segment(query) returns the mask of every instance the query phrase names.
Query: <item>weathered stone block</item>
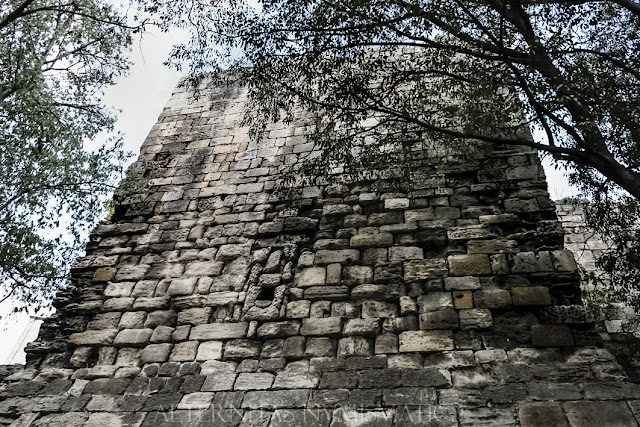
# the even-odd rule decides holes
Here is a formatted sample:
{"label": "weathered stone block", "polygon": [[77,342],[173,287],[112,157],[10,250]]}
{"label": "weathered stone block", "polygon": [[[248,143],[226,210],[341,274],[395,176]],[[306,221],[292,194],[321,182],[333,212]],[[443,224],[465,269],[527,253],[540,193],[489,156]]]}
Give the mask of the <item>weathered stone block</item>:
{"label": "weathered stone block", "polygon": [[197,361],[215,360],[219,360],[222,358],[222,354],[223,342],[219,341],[208,341],[200,343],[198,347],[196,358]]}
{"label": "weathered stone block", "polygon": [[234,339],[226,342],[224,346],[224,355],[225,359],[230,358],[240,359],[243,358],[252,358],[257,357],[260,355],[262,343],[259,341],[244,339]]}
{"label": "weathered stone block", "polygon": [[260,373],[243,373],[239,374],[236,380],[234,387],[235,390],[264,390],[269,389],[272,385],[274,381],[274,375],[266,372]]}
{"label": "weathered stone block", "polygon": [[141,351],[140,356],[143,363],[163,362],[167,361],[172,348],[172,344],[166,343],[162,344],[152,344],[148,345]]}
{"label": "weathered stone block", "polygon": [[362,308],[362,318],[389,318],[398,316],[398,312],[399,308],[397,304],[371,300],[363,301]]}
{"label": "weathered stone block", "polygon": [[370,356],[374,354],[373,347],[373,341],[364,337],[358,336],[351,336],[339,340],[338,345],[338,357],[361,356]]}
{"label": "weathered stone block", "polygon": [[118,334],[118,329],[105,329],[107,330],[97,331],[93,330],[84,332],[71,334],[69,341],[73,344],[80,346],[81,345],[109,345],[113,344],[114,340]]}
{"label": "weathered stone block", "polygon": [[325,284],[326,276],[326,267],[309,267],[301,270],[296,273],[295,282],[296,286],[301,287],[305,287],[316,286]]}
{"label": "weathered stone block", "polygon": [[321,250],[317,251],[314,260],[314,264],[331,264],[335,263],[344,264],[352,264],[358,262],[360,257],[360,251],[356,249],[344,249],[342,250]]}
{"label": "weathered stone block", "polygon": [[340,334],[341,330],[342,322],[340,318],[307,318],[302,320],[302,326],[299,333],[306,336],[328,336]]}
{"label": "weathered stone block", "polygon": [[445,290],[474,290],[482,288],[478,277],[468,276],[463,277],[446,277],[444,280],[445,286]]}
{"label": "weathered stone block", "polygon": [[468,291],[455,291],[451,294],[453,295],[454,308],[459,310],[464,309],[472,309],[474,306],[473,301],[473,297],[472,292]]}
{"label": "weathered stone block", "polygon": [[216,255],[216,260],[223,261],[229,261],[234,260],[241,257],[246,257],[250,256],[251,250],[251,244],[227,244],[220,247]]}
{"label": "weathered stone block", "polygon": [[199,344],[199,341],[188,341],[175,344],[170,356],[170,361],[181,362],[187,362],[195,360]]}
{"label": "weathered stone block", "polygon": [[202,391],[208,392],[211,391],[229,391],[233,389],[233,385],[236,379],[236,374],[232,373],[219,373],[214,375],[207,375],[206,379],[202,387]]}
{"label": "weathered stone block", "polygon": [[511,292],[514,306],[530,306],[551,305],[551,299],[548,287],[517,287],[511,289]]}
{"label": "weathered stone block", "polygon": [[582,427],[591,426],[631,426],[635,424],[635,420],[629,408],[625,402],[607,401],[582,401],[578,402],[566,402],[562,404],[567,418],[571,426],[578,426]]}
{"label": "weathered stone block", "polygon": [[452,331],[407,331],[400,334],[399,339],[399,350],[401,353],[408,352],[424,352],[448,350],[453,350],[454,346],[453,335]]}
{"label": "weathered stone block", "polygon": [[364,234],[360,234],[353,236],[350,240],[350,246],[357,248],[367,249],[368,248],[385,248],[393,245],[393,235],[390,233],[368,233]]}
{"label": "weathered stone block", "polygon": [[191,330],[190,335],[190,339],[203,341],[227,339],[240,338],[245,337],[248,327],[248,323],[244,322],[240,322],[236,323],[218,323],[199,325],[194,326]]}
{"label": "weathered stone block", "polygon": [[569,425],[565,416],[559,403],[553,402],[530,402],[526,403],[521,403],[518,412],[518,416],[523,427],[532,427],[561,426],[567,426]]}
{"label": "weathered stone block", "polygon": [[467,310],[459,310],[459,316],[460,328],[464,330],[475,329],[488,329],[493,326],[493,322],[492,318],[491,311],[487,309],[471,309]]}
{"label": "weathered stone block", "polygon": [[457,311],[452,309],[444,309],[440,310],[432,311],[420,314],[419,318],[420,322],[420,329],[426,330],[441,329],[458,329],[459,324]]}
{"label": "weathered stone block", "polygon": [[258,328],[257,332],[258,338],[275,338],[286,337],[290,336],[297,335],[300,330],[301,322],[296,320],[290,320],[292,321],[274,322],[268,322],[263,324]]}
{"label": "weathered stone block", "polygon": [[358,284],[369,283],[373,282],[373,268],[369,266],[345,266],[342,270],[342,279],[343,283],[348,284]]}
{"label": "weathered stone block", "polygon": [[354,335],[369,336],[373,336],[377,335],[379,329],[380,323],[379,319],[375,318],[367,318],[365,319],[350,319],[346,321],[344,327],[343,331],[343,335],[348,336]]}
{"label": "weathered stone block", "polygon": [[494,309],[499,308],[506,308],[510,306],[512,302],[511,294],[508,290],[498,289],[490,289],[486,290],[474,291],[473,298],[476,307],[481,308],[490,308]]}
{"label": "weathered stone block", "polygon": [[452,295],[450,292],[430,292],[425,295],[422,295],[417,298],[417,303],[419,307],[421,313],[429,312],[449,308],[453,308],[453,304]]}
{"label": "weathered stone block", "polygon": [[309,395],[309,390],[275,390],[273,391],[257,391],[247,392],[242,403],[242,408],[251,409],[267,409],[265,410],[283,408],[302,408],[306,405]]}
{"label": "weathered stone block", "polygon": [[114,346],[137,346],[139,347],[144,346],[149,343],[153,330],[149,328],[144,329],[126,329],[119,332],[114,341]]}
{"label": "weathered stone block", "polygon": [[447,260],[449,267],[450,274],[453,276],[466,276],[485,275],[489,275],[492,273],[488,255],[484,254],[470,254],[466,255],[450,255]]}
{"label": "weathered stone block", "polygon": [[447,277],[448,271],[445,259],[437,259],[416,260],[405,262],[403,263],[404,271],[404,279],[406,283],[419,282],[430,279]]}

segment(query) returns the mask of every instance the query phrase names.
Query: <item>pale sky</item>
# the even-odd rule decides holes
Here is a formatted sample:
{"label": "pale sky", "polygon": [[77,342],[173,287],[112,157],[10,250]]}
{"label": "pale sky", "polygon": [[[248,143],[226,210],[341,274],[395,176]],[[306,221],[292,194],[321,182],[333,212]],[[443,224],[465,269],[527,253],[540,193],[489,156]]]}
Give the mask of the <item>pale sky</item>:
{"label": "pale sky", "polygon": [[[120,79],[117,85],[107,90],[104,99],[105,104],[121,110],[116,127],[125,134],[125,149],[138,154],[140,147],[159,115],[181,77],[180,73],[163,65],[169,54],[172,44],[185,37],[183,32],[175,31],[168,34],[157,31],[151,31],[144,34],[143,38],[135,43],[131,55],[133,65],[128,76]],[[29,317],[25,314],[7,316],[11,309],[11,301],[0,304],[0,339],[3,344],[0,348],[0,364],[5,363],[5,359],[28,323]],[[570,187],[562,172],[554,170],[546,160],[544,164],[547,176],[551,198],[554,200],[578,194],[576,190]]]}

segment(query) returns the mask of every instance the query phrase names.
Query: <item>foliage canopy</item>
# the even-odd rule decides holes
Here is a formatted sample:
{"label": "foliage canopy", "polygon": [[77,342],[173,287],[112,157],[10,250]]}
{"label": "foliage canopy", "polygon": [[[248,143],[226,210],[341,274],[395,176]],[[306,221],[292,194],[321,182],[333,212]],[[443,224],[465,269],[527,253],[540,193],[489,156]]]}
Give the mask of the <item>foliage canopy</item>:
{"label": "foliage canopy", "polygon": [[81,232],[86,233],[88,224],[94,223],[101,208],[100,200],[112,187],[113,181],[121,167],[118,161],[122,159],[121,142],[116,136],[92,153],[83,149],[84,142],[96,137],[99,132],[112,130],[114,117],[100,105],[101,90],[128,69],[128,62],[125,56],[134,28],[127,26],[123,15],[107,2],[96,0],[75,0],[71,2],[52,0],[7,0],[0,7],[0,182],[0,301],[10,296],[21,303],[15,309],[38,308],[50,298],[57,287],[64,283],[66,272],[81,246]]}

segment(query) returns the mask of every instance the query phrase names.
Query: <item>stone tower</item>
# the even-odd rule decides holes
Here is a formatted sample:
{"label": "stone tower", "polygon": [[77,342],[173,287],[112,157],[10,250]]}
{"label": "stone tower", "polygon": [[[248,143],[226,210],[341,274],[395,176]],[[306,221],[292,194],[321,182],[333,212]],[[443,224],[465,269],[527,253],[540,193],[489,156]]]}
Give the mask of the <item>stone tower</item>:
{"label": "stone tower", "polygon": [[634,426],[640,413],[640,386],[630,382],[611,354],[600,347],[600,338],[580,303],[578,273],[571,253],[563,250],[563,233],[550,202],[537,153],[526,148],[484,147],[469,159],[444,165],[437,156],[423,155],[415,161],[425,178],[409,193],[387,192],[375,182],[300,188],[297,209],[283,203],[274,192],[279,174],[313,152],[302,120],[289,125],[273,124],[261,142],[253,142],[239,124],[246,96],[241,87],[217,88],[203,85],[200,99],[186,86],[176,90],[144,144],[137,164],[150,184],[145,204],[119,204],[113,223],[103,223],[92,233],[86,256],[76,261],[70,286],[56,299],[57,314],[45,322],[37,341],[29,345],[26,369],[5,369],[0,410],[3,423],[24,426],[315,426],[319,427],[368,426]]}

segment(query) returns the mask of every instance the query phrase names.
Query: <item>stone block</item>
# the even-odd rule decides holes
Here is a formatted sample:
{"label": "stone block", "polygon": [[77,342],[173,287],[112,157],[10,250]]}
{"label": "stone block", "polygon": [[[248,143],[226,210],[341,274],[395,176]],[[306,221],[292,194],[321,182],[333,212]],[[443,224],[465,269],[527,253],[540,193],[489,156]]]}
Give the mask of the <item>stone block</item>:
{"label": "stone block", "polygon": [[358,284],[369,283],[373,282],[373,268],[369,266],[345,266],[342,270],[342,280],[344,284]]}
{"label": "stone block", "polygon": [[255,391],[247,392],[242,403],[242,408],[249,409],[261,409],[270,410],[282,408],[304,408],[308,400],[310,394],[309,390],[271,390],[269,391]]}
{"label": "stone block", "polygon": [[488,329],[493,326],[493,322],[492,318],[491,311],[487,309],[470,309],[468,310],[460,310],[458,314],[459,316],[460,327],[462,330],[479,329]]}
{"label": "stone block", "polygon": [[388,257],[389,255],[389,261],[399,261],[420,260],[424,259],[424,253],[422,248],[409,246],[394,246],[389,248]]}
{"label": "stone block", "polygon": [[581,427],[594,426],[634,426],[636,422],[627,404],[623,401],[579,401],[577,402],[566,402],[562,404],[566,416],[571,426]]}
{"label": "stone block", "polygon": [[290,336],[297,335],[300,330],[301,322],[297,320],[289,320],[291,321],[275,322],[268,322],[263,324],[258,328],[257,333],[258,338],[277,338],[286,337]]}
{"label": "stone block", "polygon": [[305,287],[316,286],[325,284],[326,276],[326,267],[317,267],[313,267],[305,268],[297,272],[295,278],[295,282],[296,286],[301,287]]}
{"label": "stone block", "polygon": [[400,334],[399,339],[399,350],[401,353],[412,352],[425,352],[449,350],[453,350],[454,346],[453,333],[450,331],[428,331],[421,330],[417,331],[407,331]]}
{"label": "stone block", "polygon": [[118,329],[106,329],[101,331],[92,330],[84,332],[71,334],[69,339],[70,343],[78,346],[85,345],[99,345],[104,346],[113,344],[114,340],[118,334]]}
{"label": "stone block", "polygon": [[354,299],[385,299],[388,289],[388,285],[376,284],[362,284],[354,287],[351,292],[351,297]]}
{"label": "stone block", "polygon": [[232,358],[238,359],[247,358],[254,358],[260,355],[262,343],[259,341],[244,339],[235,339],[226,342],[224,346],[224,355],[225,359]]}
{"label": "stone block", "polygon": [[170,284],[168,289],[166,295],[170,296],[193,295],[194,291],[198,279],[194,277],[189,278],[173,279]]}
{"label": "stone block", "polygon": [[163,362],[167,361],[172,348],[172,344],[164,343],[166,344],[151,344],[147,346],[141,351],[140,356],[143,363],[148,363]]}
{"label": "stone block", "polygon": [[453,296],[454,308],[458,310],[465,309],[471,309],[474,307],[473,300],[473,296],[471,291],[453,291]]}
{"label": "stone block", "polygon": [[306,336],[326,336],[337,335],[341,333],[342,320],[339,318],[333,318],[308,318],[302,320],[302,326],[300,330],[300,334]]}
{"label": "stone block", "polygon": [[363,356],[370,356],[374,354],[373,340],[359,336],[352,336],[340,339],[338,343],[338,357]]}
{"label": "stone block", "polygon": [[175,344],[170,356],[170,361],[181,362],[187,362],[195,360],[199,344],[199,341],[188,341]]}
{"label": "stone block", "polygon": [[490,289],[486,290],[474,291],[473,298],[476,307],[481,308],[491,308],[489,309],[505,308],[509,307],[512,303],[511,293],[507,290],[499,289]]}
{"label": "stone block", "polygon": [[553,402],[524,402],[519,405],[518,413],[518,417],[522,426],[526,427],[569,426],[561,407],[559,403]]}
{"label": "stone block", "polygon": [[126,329],[119,332],[114,341],[114,346],[127,346],[142,347],[149,343],[153,330],[149,328],[144,329]]}
{"label": "stone block", "polygon": [[301,336],[296,336],[294,337],[290,337],[285,340],[283,345],[282,356],[286,358],[294,359],[298,358],[302,358],[304,354],[306,343],[306,338]]}
{"label": "stone block", "polygon": [[121,282],[117,283],[108,283],[104,291],[104,296],[112,298],[125,297],[129,297],[131,294],[135,285],[135,282]]}
{"label": "stone block", "polygon": [[577,267],[574,256],[572,251],[567,250],[558,250],[551,253],[553,264],[557,271],[562,272],[573,272],[577,270]]}
{"label": "stone block", "polygon": [[208,392],[196,392],[184,395],[182,399],[178,404],[177,409],[196,410],[200,410],[210,408],[211,404],[214,397],[214,393]]}
{"label": "stone block", "polygon": [[235,291],[216,291],[207,295],[206,304],[208,306],[214,307],[225,306],[237,303],[239,298],[239,293]]}
{"label": "stone block", "polygon": [[422,295],[417,298],[417,304],[418,304],[420,313],[435,311],[454,307],[453,305],[452,294],[449,292],[429,292],[428,294]]}
{"label": "stone block", "polygon": [[345,286],[333,286],[325,285],[323,286],[316,286],[310,287],[304,290],[304,298],[311,300],[322,300],[337,301],[346,299],[349,295],[349,288]]}
{"label": "stone block", "polygon": [[380,301],[368,300],[362,302],[362,318],[392,318],[398,316],[399,308],[397,304],[393,303],[388,303]]}
{"label": "stone block", "polygon": [[236,374],[232,373],[220,373],[213,375],[207,375],[202,387],[202,391],[208,392],[213,391],[230,391],[233,389],[233,385],[236,379]]}
{"label": "stone block", "polygon": [[450,255],[447,260],[449,267],[450,274],[453,276],[465,276],[488,275],[492,273],[489,256],[485,254],[468,254],[466,255]]}
{"label": "stone block", "polygon": [[394,334],[382,334],[375,337],[374,354],[393,354],[398,353],[398,336]]}
{"label": "stone block", "polygon": [[437,259],[414,260],[403,263],[404,269],[404,279],[406,283],[417,282],[421,282],[430,279],[447,277],[448,271],[447,265],[445,259]]}
{"label": "stone block", "polygon": [[374,233],[358,234],[350,238],[350,246],[356,248],[362,249],[375,248],[385,248],[393,245],[393,234],[386,232],[382,233]]}
{"label": "stone block", "polygon": [[511,292],[514,306],[533,306],[550,305],[552,303],[548,288],[540,286],[541,287],[516,287],[511,289]]}
{"label": "stone block", "polygon": [[197,325],[192,328],[190,334],[190,339],[203,341],[216,340],[239,338],[245,337],[248,329],[248,322],[239,322],[237,323],[217,323]]}
{"label": "stone block", "polygon": [[314,259],[314,263],[319,265],[336,263],[343,264],[349,264],[358,263],[360,256],[360,251],[356,249],[344,249],[342,250],[321,250],[317,251]]}
{"label": "stone block", "polygon": [[458,427],[456,408],[454,406],[430,405],[422,405],[415,407],[403,407],[397,410],[395,421],[395,427],[417,427],[427,425],[434,425],[445,427]]}
{"label": "stone block", "polygon": [[146,318],[144,325],[145,328],[155,328],[158,326],[175,326],[176,322],[177,316],[176,312],[172,310],[157,310],[149,313]]}
{"label": "stone block", "polygon": [[209,307],[197,307],[195,308],[185,309],[178,312],[177,319],[177,325],[183,325],[187,324],[192,325],[204,324],[208,323],[211,316],[212,309]]}
{"label": "stone block", "polygon": [[264,390],[269,389],[272,385],[274,381],[274,375],[266,372],[259,373],[243,373],[239,374],[236,380],[234,387],[235,390]]}
{"label": "stone block", "polygon": [[365,319],[352,319],[346,320],[343,331],[343,335],[348,336],[354,335],[369,336],[376,336],[378,332],[380,324],[379,319],[375,318],[367,318]]}
{"label": "stone block", "polygon": [[452,309],[444,309],[440,310],[432,311],[420,314],[419,318],[420,324],[420,329],[426,330],[441,329],[458,329],[459,325],[457,310]]}
{"label": "stone block", "polygon": [[300,300],[296,301],[292,301],[287,304],[286,311],[286,317],[290,319],[299,319],[309,317],[310,309],[311,305],[311,301],[307,300]]}
{"label": "stone block", "polygon": [[335,357],[336,348],[335,339],[320,337],[317,338],[308,338],[306,342],[306,347],[304,353],[305,357]]}
{"label": "stone block", "polygon": [[216,260],[221,261],[231,261],[243,257],[249,257],[251,253],[251,244],[228,244],[226,245],[222,245],[218,250],[216,254]]}
{"label": "stone block", "polygon": [[474,290],[482,288],[478,277],[470,276],[465,276],[463,277],[447,277],[444,279],[445,289],[449,291],[454,290]]}
{"label": "stone block", "polygon": [[309,389],[318,387],[320,376],[317,374],[306,372],[296,372],[284,371],[278,373],[273,384],[273,389]]}
{"label": "stone block", "polygon": [[385,389],[383,392],[383,401],[385,405],[394,406],[412,406],[433,405],[437,405],[437,394],[435,388],[427,387],[399,387],[401,388],[389,389]]}

